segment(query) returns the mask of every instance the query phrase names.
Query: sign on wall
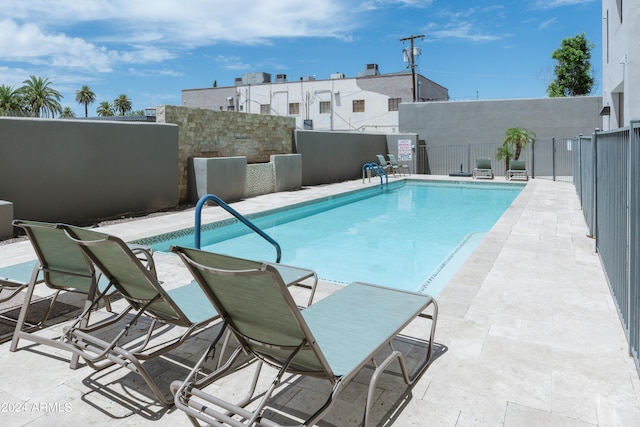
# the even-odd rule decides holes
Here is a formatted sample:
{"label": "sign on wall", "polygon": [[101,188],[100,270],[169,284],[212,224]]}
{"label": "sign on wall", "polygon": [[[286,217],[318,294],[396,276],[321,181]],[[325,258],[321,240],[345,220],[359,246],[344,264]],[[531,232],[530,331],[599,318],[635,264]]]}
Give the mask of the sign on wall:
{"label": "sign on wall", "polygon": [[410,161],[412,158],[412,141],[410,140],[398,140],[398,159],[401,161]]}

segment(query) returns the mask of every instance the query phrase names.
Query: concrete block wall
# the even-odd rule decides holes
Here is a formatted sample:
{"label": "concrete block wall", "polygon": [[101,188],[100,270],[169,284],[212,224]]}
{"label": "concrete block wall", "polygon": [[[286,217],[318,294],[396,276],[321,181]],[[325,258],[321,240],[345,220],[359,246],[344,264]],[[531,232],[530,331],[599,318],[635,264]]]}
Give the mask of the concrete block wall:
{"label": "concrete block wall", "polygon": [[269,162],[272,154],[293,154],[293,131],[295,127],[295,118],[191,108],[177,106],[161,105],[156,108],[156,123],[169,123],[179,125],[179,192],[181,201],[188,200],[188,166],[190,158],[199,157],[207,158],[245,156],[248,164]]}

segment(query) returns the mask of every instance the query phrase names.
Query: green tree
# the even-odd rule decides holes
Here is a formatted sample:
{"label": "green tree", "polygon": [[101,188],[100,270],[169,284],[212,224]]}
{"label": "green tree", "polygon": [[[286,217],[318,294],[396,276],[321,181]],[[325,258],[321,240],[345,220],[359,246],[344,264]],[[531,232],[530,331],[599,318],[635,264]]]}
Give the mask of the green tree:
{"label": "green tree", "polygon": [[79,104],[84,105],[85,109],[85,117],[88,117],[88,105],[96,101],[96,96],[94,92],[85,84],[80,90],[76,91],[76,95],[75,99]]}
{"label": "green tree", "polygon": [[26,104],[34,117],[50,117],[54,117],[56,113],[60,113],[62,109],[59,101],[63,98],[61,94],[50,86],[50,81],[46,78],[36,77],[32,75],[29,79],[24,81],[25,85],[21,89]]}
{"label": "green tree", "polygon": [[120,115],[124,116],[126,113],[132,109],[132,103],[130,99],[128,98],[126,94],[121,94],[115,99],[113,104],[115,109],[115,110],[120,112]]}
{"label": "green tree", "polygon": [[26,112],[23,99],[22,94],[20,89],[14,89],[14,87],[6,85],[0,85],[0,115],[5,116],[24,116]]}
{"label": "green tree", "polygon": [[580,96],[590,94],[593,88],[595,80],[593,76],[593,72],[590,61],[591,57],[591,51],[595,45],[588,42],[584,33],[582,33],[574,37],[563,39],[560,47],[552,53],[552,58],[557,61],[554,70],[555,78],[547,88],[547,92],[550,97]]}
{"label": "green tree", "polygon": [[107,101],[102,101],[96,110],[97,115],[102,117],[113,116],[115,115],[114,110],[111,104]]}
{"label": "green tree", "polygon": [[519,127],[514,127],[506,130],[504,139],[502,145],[497,149],[496,158],[498,160],[505,160],[506,170],[509,170],[510,161],[513,156],[513,160],[519,160],[522,150],[528,145],[533,145],[535,142],[535,134],[533,131]]}
{"label": "green tree", "polygon": [[65,107],[62,111],[60,115],[60,118],[75,118],[76,116],[72,109],[69,107]]}

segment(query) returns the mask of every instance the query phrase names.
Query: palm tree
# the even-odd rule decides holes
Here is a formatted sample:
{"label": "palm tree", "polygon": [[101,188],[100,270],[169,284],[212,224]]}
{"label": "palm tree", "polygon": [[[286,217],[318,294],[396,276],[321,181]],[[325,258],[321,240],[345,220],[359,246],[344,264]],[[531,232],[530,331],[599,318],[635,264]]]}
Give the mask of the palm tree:
{"label": "palm tree", "polygon": [[530,144],[533,145],[535,142],[535,134],[533,131],[519,127],[514,127],[506,130],[502,146],[497,149],[496,158],[498,160],[505,160],[506,164],[506,170],[509,170],[509,165],[512,156],[514,160],[518,160],[522,152],[523,148]]}
{"label": "palm tree", "polygon": [[60,116],[60,118],[75,118],[76,116],[72,109],[69,107],[65,107],[61,113]]}
{"label": "palm tree", "polygon": [[507,145],[503,145],[499,147],[498,148],[496,154],[496,160],[500,161],[503,160],[505,161],[506,169],[504,170],[508,171],[510,167],[510,160],[513,155],[513,152],[511,147]]}
{"label": "palm tree", "polygon": [[25,101],[34,117],[41,117],[41,115],[54,117],[56,113],[60,113],[62,109],[59,102],[63,96],[56,90],[50,87],[51,84],[47,78],[36,77],[32,75],[29,79],[24,81],[25,85],[21,89]]}
{"label": "palm tree", "polygon": [[20,89],[15,89],[11,86],[5,85],[0,85],[0,115],[13,116],[22,116],[26,114],[22,94]]}
{"label": "palm tree", "polygon": [[126,94],[121,94],[115,99],[113,104],[115,109],[120,112],[120,115],[124,116],[126,113],[132,109],[132,105],[131,101],[127,96]]}
{"label": "palm tree", "polygon": [[112,105],[107,101],[102,101],[96,111],[99,117],[100,116],[104,117],[109,116],[114,116],[114,111]]}
{"label": "palm tree", "polygon": [[85,117],[88,117],[88,105],[96,101],[96,97],[95,93],[87,86],[85,84],[80,90],[76,91],[76,96],[75,100],[80,104],[85,106]]}

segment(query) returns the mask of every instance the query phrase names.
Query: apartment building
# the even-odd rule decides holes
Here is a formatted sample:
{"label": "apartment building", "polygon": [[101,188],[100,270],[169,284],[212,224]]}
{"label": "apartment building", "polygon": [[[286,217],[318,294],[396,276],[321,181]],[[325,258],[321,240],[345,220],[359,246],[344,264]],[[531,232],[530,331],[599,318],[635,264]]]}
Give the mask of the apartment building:
{"label": "apartment building", "polygon": [[640,25],[640,0],[602,0],[603,25],[602,48],[603,53],[602,80],[603,106],[600,113],[603,119],[602,130],[608,130],[628,126],[630,121],[640,119],[640,103],[637,98],[640,91]]}
{"label": "apartment building", "polygon": [[335,73],[325,79],[318,79],[314,76],[304,76],[296,80],[289,80],[285,74],[277,74],[273,82],[270,74],[262,72],[245,74],[236,80],[234,86],[182,90],[182,105],[188,107],[295,117],[297,129],[375,132],[394,133],[398,131],[398,104],[405,102],[413,102],[415,92],[415,101],[419,102],[448,100],[448,90],[423,76],[409,72],[386,74],[379,73],[377,64],[367,64],[364,72],[355,77],[348,77],[341,73]]}

